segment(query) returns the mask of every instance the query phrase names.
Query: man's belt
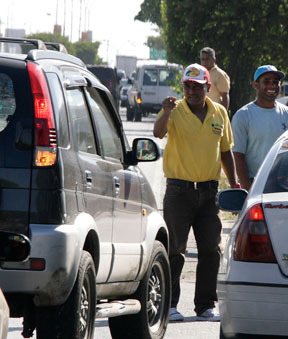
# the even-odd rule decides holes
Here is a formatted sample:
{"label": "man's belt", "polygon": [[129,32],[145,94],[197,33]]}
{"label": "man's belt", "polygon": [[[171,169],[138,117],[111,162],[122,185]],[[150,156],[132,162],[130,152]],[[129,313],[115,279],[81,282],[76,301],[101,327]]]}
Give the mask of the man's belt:
{"label": "man's belt", "polygon": [[193,182],[180,179],[168,178],[167,180],[167,184],[169,184],[183,187],[196,189],[194,190],[201,189],[218,188],[218,181],[213,180],[209,181],[201,182]]}

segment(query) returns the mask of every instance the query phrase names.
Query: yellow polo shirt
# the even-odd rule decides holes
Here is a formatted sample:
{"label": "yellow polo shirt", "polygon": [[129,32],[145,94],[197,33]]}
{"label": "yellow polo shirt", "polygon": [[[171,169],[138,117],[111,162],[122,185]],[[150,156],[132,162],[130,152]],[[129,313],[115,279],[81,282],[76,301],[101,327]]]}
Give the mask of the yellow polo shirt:
{"label": "yellow polo shirt", "polygon": [[209,92],[207,94],[208,97],[215,102],[219,103],[223,102],[222,101],[221,93],[229,93],[230,87],[230,79],[226,72],[221,69],[216,65],[214,67],[209,70],[210,78],[211,83],[212,85]]}
{"label": "yellow polo shirt", "polygon": [[[203,123],[190,110],[185,99],[178,101],[178,105],[172,112],[169,119],[167,128],[168,138],[163,157],[163,167],[166,178],[173,178],[186,180],[196,182],[200,182],[212,180],[217,180],[220,178],[221,162],[221,152],[225,152],[232,148],[234,144],[230,122],[226,111],[223,106],[212,101],[206,97],[206,102],[208,106],[207,114]],[[163,113],[163,109],[158,113],[157,120]]]}

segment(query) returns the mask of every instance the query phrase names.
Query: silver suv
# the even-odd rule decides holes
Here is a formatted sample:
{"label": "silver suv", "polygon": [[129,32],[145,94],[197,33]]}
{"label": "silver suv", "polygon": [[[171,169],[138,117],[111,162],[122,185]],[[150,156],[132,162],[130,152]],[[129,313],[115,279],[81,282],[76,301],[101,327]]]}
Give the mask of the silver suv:
{"label": "silver suv", "polygon": [[11,317],[24,317],[23,337],[30,338],[35,328],[39,339],[85,339],[93,338],[95,317],[109,317],[109,326],[112,338],[150,339],[163,338],[167,327],[170,303],[170,272],[168,258],[168,231],[163,219],[157,210],[155,199],[149,184],[136,165],[140,161],[155,161],[160,157],[157,145],[150,139],[136,138],[131,149],[126,139],[121,120],[110,93],[85,66],[82,61],[68,54],[47,50],[43,41],[0,38],[2,45],[18,44],[18,50],[13,53],[0,53],[0,230],[25,234],[31,241],[30,258],[23,262],[0,262],[0,277],[1,287],[9,304]]}

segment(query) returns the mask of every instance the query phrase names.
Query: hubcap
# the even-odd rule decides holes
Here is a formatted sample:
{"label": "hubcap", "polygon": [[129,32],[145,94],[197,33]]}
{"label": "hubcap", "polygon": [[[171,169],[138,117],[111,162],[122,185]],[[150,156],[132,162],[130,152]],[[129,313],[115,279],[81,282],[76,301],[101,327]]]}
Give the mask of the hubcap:
{"label": "hubcap", "polygon": [[161,322],[161,318],[163,315],[164,302],[163,298],[165,285],[164,282],[164,275],[161,266],[155,263],[151,272],[149,280],[148,289],[148,301],[147,306],[148,316],[150,327],[154,327],[158,328]]}
{"label": "hubcap", "polygon": [[89,305],[89,283],[86,279],[82,287],[81,295],[80,314],[80,334],[81,338],[85,339],[88,335],[88,330],[89,312],[90,314]]}

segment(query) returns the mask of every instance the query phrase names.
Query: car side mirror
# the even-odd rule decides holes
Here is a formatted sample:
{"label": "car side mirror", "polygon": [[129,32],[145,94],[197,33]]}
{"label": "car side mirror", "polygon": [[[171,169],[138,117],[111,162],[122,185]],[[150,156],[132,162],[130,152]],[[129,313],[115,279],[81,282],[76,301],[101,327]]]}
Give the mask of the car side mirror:
{"label": "car side mirror", "polygon": [[26,236],[21,234],[8,232],[4,231],[0,231],[0,261],[23,261],[27,259],[30,253],[30,241]]}
{"label": "car side mirror", "polygon": [[225,190],[219,191],[216,197],[216,201],[220,209],[224,211],[235,212],[240,212],[243,206],[245,201],[248,194],[247,190],[241,189],[229,189]]}
{"label": "car side mirror", "polygon": [[155,161],[159,159],[161,154],[159,147],[152,139],[146,138],[137,138],[133,140],[132,149],[132,151],[128,152],[128,163],[132,165],[137,165],[138,162],[148,162]]}

